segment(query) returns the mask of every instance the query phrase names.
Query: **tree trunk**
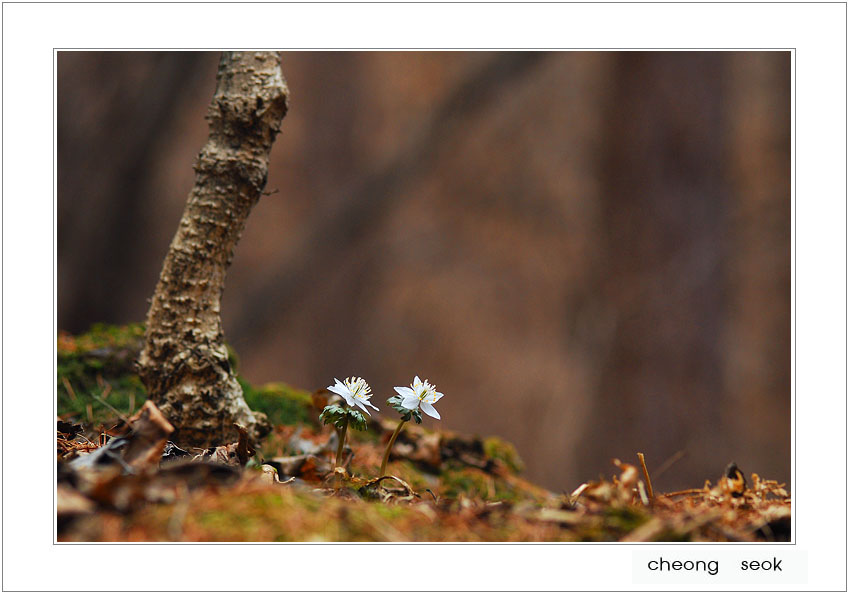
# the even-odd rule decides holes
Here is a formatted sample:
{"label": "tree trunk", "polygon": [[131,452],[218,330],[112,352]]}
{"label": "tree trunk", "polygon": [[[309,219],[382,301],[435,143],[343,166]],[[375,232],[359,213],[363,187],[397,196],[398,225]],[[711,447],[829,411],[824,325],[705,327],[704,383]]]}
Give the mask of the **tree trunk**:
{"label": "tree trunk", "polygon": [[609,108],[601,224],[604,274],[597,294],[616,322],[589,423],[594,433],[608,435],[584,457],[583,476],[605,471],[612,457],[642,451],[657,464],[684,449],[690,463],[680,467],[671,481],[656,483],[655,487],[675,489],[703,479],[696,468],[706,467],[728,454],[718,432],[723,396],[720,338],[725,286],[722,279],[724,217],[729,193],[722,167],[725,149],[721,132],[725,126],[723,76],[726,54],[678,52],[651,53],[629,52],[615,55],[615,90]]}
{"label": "tree trunk", "polygon": [[220,305],[226,271],[248,216],[266,184],[269,152],[287,108],[288,94],[277,52],[225,52],[220,59],[216,90],[208,110],[209,138],[195,162],[195,182],[178,228],[165,259],[147,317],[145,345],[139,360],[139,373],[151,398],[177,430],[171,438],[180,444],[199,446],[217,445],[237,438],[234,422],[245,426],[255,438],[262,435],[270,428],[264,415],[250,411],[228,360],[220,316]]}

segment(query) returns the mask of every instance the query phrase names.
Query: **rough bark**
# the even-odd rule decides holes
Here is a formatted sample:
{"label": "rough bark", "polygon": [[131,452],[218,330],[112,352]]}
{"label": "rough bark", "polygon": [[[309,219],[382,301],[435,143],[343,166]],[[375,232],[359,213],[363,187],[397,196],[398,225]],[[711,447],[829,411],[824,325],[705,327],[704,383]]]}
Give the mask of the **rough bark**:
{"label": "rough bark", "polygon": [[255,438],[270,429],[266,417],[249,409],[228,358],[219,312],[226,271],[248,216],[266,184],[269,153],[287,107],[288,93],[277,52],[225,52],[220,59],[216,90],[208,110],[209,138],[194,164],[195,181],[176,234],[167,253],[147,317],[145,345],[139,360],[139,372],[150,398],[177,429],[171,439],[183,445],[206,446],[236,440],[235,422],[247,428]]}

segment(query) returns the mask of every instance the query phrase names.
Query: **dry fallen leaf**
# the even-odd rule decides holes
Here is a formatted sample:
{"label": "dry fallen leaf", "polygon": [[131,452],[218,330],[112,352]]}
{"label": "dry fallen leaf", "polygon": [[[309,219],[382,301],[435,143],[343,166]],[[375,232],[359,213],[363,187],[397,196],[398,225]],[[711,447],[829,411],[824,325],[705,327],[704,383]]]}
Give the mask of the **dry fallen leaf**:
{"label": "dry fallen leaf", "polygon": [[129,420],[131,431],[129,438],[129,443],[123,457],[125,462],[136,470],[145,470],[157,467],[164,451],[169,436],[174,432],[174,428],[159,410],[152,401],[147,400],[140,410]]}

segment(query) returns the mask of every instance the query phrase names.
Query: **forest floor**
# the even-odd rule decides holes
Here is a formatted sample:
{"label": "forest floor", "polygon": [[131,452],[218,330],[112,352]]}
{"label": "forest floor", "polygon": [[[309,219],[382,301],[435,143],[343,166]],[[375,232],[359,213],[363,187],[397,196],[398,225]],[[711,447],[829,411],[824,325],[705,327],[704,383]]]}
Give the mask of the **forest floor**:
{"label": "forest floor", "polygon": [[783,485],[730,467],[717,481],[674,493],[651,492],[650,474],[635,457],[632,464],[613,459],[611,477],[584,482],[570,492],[552,492],[521,477],[522,463],[512,445],[496,437],[482,438],[406,424],[393,448],[385,478],[377,480],[382,454],[396,424],[371,419],[365,432],[350,431],[342,469],[334,469],[337,433],[317,420],[328,392],[308,393],[277,382],[257,388],[241,380],[250,408],[266,413],[275,428],[261,443],[250,443],[244,438],[205,450],[183,450],[168,441],[158,409],[150,402],[132,368],[144,333],[140,326],[96,326],[81,336],[59,335],[57,365],[57,532],[59,541],[178,541],[201,542],[256,541],[458,541],[478,542],[633,541],[790,541],[791,500]]}

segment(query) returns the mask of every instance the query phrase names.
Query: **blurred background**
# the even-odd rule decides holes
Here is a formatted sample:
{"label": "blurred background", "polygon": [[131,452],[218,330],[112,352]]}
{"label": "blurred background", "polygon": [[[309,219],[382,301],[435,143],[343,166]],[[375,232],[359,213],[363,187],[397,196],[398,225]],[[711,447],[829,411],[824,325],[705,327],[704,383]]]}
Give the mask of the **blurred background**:
{"label": "blurred background", "polygon": [[[241,374],[254,384],[278,379],[311,391],[353,374],[367,378],[384,413],[393,386],[408,384],[416,374],[435,382],[444,395],[440,428],[504,437],[517,445],[530,478],[554,490],[571,490],[586,480],[613,473],[612,457],[635,463],[637,451],[645,452],[650,471],[678,460],[654,478],[657,491],[700,486],[734,459],[745,472],[789,482],[790,476],[790,52],[283,52],[281,63],[291,91],[290,108],[272,152],[267,191],[253,211],[228,274],[222,313],[226,337],[241,357]],[[208,137],[204,114],[214,89],[218,54],[183,52],[59,52],[58,62],[58,326],[79,333],[95,322],[142,321],[193,180],[192,161]]]}

